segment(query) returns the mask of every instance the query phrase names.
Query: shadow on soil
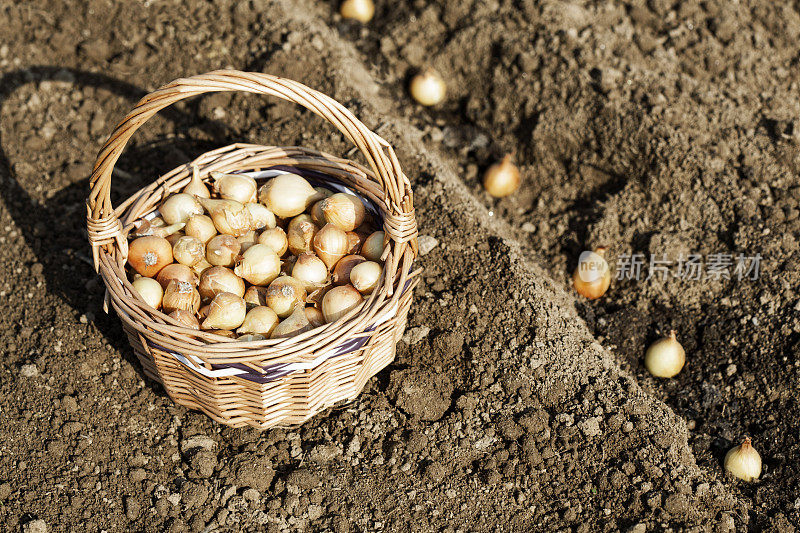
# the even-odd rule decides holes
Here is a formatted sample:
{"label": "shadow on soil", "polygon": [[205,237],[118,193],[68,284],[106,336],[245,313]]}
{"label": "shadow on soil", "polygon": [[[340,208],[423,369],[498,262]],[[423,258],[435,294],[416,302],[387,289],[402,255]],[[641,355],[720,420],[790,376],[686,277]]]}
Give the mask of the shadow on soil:
{"label": "shadow on soil", "polygon": [[[41,265],[48,291],[62,298],[80,314],[101,308],[104,288],[92,265],[85,231],[86,201],[88,194],[88,176],[61,189],[44,201],[34,198],[20,183],[19,177],[3,148],[8,141],[0,137],[0,173],[4,186],[0,188],[0,194],[17,228]],[[146,176],[158,176],[210,149],[235,142],[236,135],[230,128],[216,121],[205,119],[192,112],[183,112],[172,108],[163,110],[162,115],[175,125],[176,137],[130,146],[117,164],[125,183],[115,183],[117,196],[121,189],[127,196],[148,183]],[[101,88],[130,100],[131,106],[147,93],[143,89],[104,75],[54,66],[39,66],[9,73],[0,78],[0,108],[13,92],[24,85],[62,78],[65,71],[73,75],[75,88],[90,87]],[[96,326],[108,341],[141,373],[140,367],[116,316],[96,311]],[[209,140],[195,140],[186,131],[189,127],[200,128]],[[73,262],[76,269],[67,274],[63,267],[68,256],[80,259]],[[86,153],[85,162],[92,163],[96,154]],[[196,100],[186,105],[190,111],[195,110]]]}

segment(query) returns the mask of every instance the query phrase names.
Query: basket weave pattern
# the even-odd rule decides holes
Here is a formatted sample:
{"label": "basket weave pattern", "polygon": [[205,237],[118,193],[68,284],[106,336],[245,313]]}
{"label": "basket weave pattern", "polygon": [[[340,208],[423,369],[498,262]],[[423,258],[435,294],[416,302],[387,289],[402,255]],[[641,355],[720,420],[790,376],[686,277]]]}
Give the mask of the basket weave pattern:
{"label": "basket weave pattern", "polygon": [[[412,262],[417,254],[417,232],[411,187],[392,148],[334,100],[296,82],[264,74],[233,71],[219,71],[174,81],[143,98],[116,128],[99,153],[90,181],[87,227],[95,265],[106,286],[105,308],[112,307],[122,320],[125,332],[147,375],[161,383],[175,402],[204,412],[217,421],[236,427],[249,425],[260,428],[299,425],[318,412],[341,401],[355,398],[369,379],[393,360],[397,341],[403,333],[419,271],[412,272]],[[385,264],[379,287],[362,304],[338,321],[291,338],[241,343],[212,333],[188,329],[167,315],[148,306],[138,295],[126,277],[127,235],[138,219],[153,211],[167,196],[183,188],[196,170],[203,179],[213,172],[255,171],[278,166],[314,171],[346,185],[374,203],[380,212],[387,241],[383,257]],[[174,169],[114,208],[110,199],[111,175],[115,164],[130,137],[146,120],[168,105],[191,96],[214,91],[241,91],[275,96],[302,105],[334,125],[361,151],[369,166],[305,148],[235,144],[206,153],[190,163]]]}

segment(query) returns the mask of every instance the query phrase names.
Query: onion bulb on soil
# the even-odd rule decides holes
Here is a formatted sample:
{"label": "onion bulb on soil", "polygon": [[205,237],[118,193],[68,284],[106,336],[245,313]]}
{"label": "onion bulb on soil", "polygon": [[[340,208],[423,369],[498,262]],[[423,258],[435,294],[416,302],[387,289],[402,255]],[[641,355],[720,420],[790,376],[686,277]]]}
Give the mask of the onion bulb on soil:
{"label": "onion bulb on soil", "polygon": [[667,337],[662,338],[653,343],[646,351],[644,363],[648,371],[655,377],[670,378],[678,374],[685,364],[685,352],[683,348],[676,338],[676,332],[672,330]]}
{"label": "onion bulb on soil", "polygon": [[129,244],[128,262],[140,275],[147,277],[153,277],[163,268],[173,262],[172,245],[165,238],[153,236],[144,236],[134,240]]}
{"label": "onion bulb on soil", "polygon": [[146,277],[140,277],[132,282],[132,286],[146,303],[155,309],[157,309],[161,306],[163,295],[163,290],[160,284],[154,279]]}
{"label": "onion bulb on soil", "polygon": [[425,106],[432,106],[437,104],[444,100],[446,92],[446,86],[444,81],[438,73],[432,69],[427,69],[413,77],[410,83],[409,90],[413,98],[419,103]]}
{"label": "onion bulb on soil", "polygon": [[494,164],[487,169],[483,179],[483,186],[490,195],[497,198],[501,198],[509,195],[515,192],[519,187],[521,183],[521,175],[518,168],[512,163],[513,155],[508,153],[499,163]]}
{"label": "onion bulb on soil", "polygon": [[724,461],[724,469],[736,477],[749,482],[758,479],[761,473],[762,463],[759,453],[753,447],[749,437],[744,439],[742,444],[733,448],[727,452]]}
{"label": "onion bulb on soil", "polygon": [[343,18],[356,20],[362,23],[366,23],[370,21],[374,15],[375,8],[374,5],[373,0],[344,0],[340,7],[340,14]]}
{"label": "onion bulb on soil", "polygon": [[611,274],[609,266],[604,256],[607,248],[599,247],[593,252],[583,252],[580,257],[578,265],[573,275],[573,284],[578,293],[589,299],[596,299],[602,296],[608,290],[611,280]]}

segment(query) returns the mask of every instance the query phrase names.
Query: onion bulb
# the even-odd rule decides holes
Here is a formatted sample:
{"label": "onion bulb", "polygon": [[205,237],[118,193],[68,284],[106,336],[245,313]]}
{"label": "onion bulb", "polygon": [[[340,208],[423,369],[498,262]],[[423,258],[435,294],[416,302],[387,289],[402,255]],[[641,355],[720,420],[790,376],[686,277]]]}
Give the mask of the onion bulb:
{"label": "onion bulb", "polygon": [[351,285],[344,285],[330,289],[322,299],[321,307],[324,318],[327,323],[334,322],[342,317],[362,303],[363,299],[360,293]]}
{"label": "onion bulb", "polygon": [[348,239],[348,254],[358,254],[364,241],[368,235],[359,232],[353,231],[346,232]]}
{"label": "onion bulb", "polygon": [[170,313],[177,310],[182,310],[196,313],[200,306],[201,300],[199,292],[189,283],[182,281],[172,280],[169,284],[164,292],[162,304],[165,313]]}
{"label": "onion bulb", "polygon": [[335,264],[347,253],[349,246],[347,235],[343,230],[332,224],[328,223],[315,234],[313,241],[313,248],[317,255],[325,264],[328,269],[332,269]]}
{"label": "onion bulb", "polygon": [[366,261],[366,259],[359,255],[347,255],[338,261],[335,266],[333,272],[332,280],[335,285],[344,285],[350,283],[350,274],[355,266]]}
{"label": "onion bulb", "polygon": [[307,331],[313,328],[308,319],[305,313],[303,304],[297,304],[293,309],[290,315],[278,324],[271,334],[271,338],[283,338],[295,336]]}
{"label": "onion bulb", "polygon": [[169,242],[165,238],[154,236],[144,236],[134,240],[129,244],[128,262],[132,268],[144,277],[153,277],[163,268],[173,262],[172,247]]}
{"label": "onion bulb", "polygon": [[490,195],[497,198],[501,198],[509,195],[515,192],[519,187],[521,183],[521,175],[518,168],[512,162],[513,157],[512,154],[507,154],[500,163],[494,164],[487,169],[483,179],[483,186]]}
{"label": "onion bulb", "polygon": [[356,265],[352,269],[349,276],[350,282],[361,294],[366,295],[372,293],[379,281],[383,270],[381,265],[372,261],[367,261]]}
{"label": "onion bulb", "polygon": [[312,242],[319,229],[312,221],[310,215],[306,214],[301,214],[291,220],[288,225],[287,230],[288,247],[290,252],[294,255],[298,255],[312,250]]}
{"label": "onion bulb", "polygon": [[586,251],[581,254],[578,265],[573,274],[573,284],[577,292],[588,299],[596,299],[602,296],[608,290],[611,280],[611,275],[609,266],[604,256],[607,248],[599,247],[593,252]]}
{"label": "onion bulb", "polygon": [[206,245],[210,239],[217,235],[217,230],[211,218],[203,214],[190,216],[184,228],[184,232],[187,236],[191,236],[196,238]]}
{"label": "onion bulb", "polygon": [[189,183],[184,188],[182,192],[201,198],[210,198],[210,191],[200,177],[199,170],[195,165],[192,168],[193,173]]}
{"label": "onion bulb", "polygon": [[683,348],[676,338],[676,332],[672,330],[667,337],[661,338],[655,342],[647,349],[644,362],[648,371],[655,377],[670,378],[678,374],[685,364],[685,352]]}
{"label": "onion bulb", "polygon": [[278,217],[287,218],[296,216],[304,212],[317,193],[311,185],[301,176],[294,174],[281,174],[271,179],[258,190],[258,200]]}
{"label": "onion bulb", "polygon": [[198,289],[201,296],[204,300],[212,299],[218,294],[224,292],[229,292],[239,296],[243,296],[245,292],[245,282],[231,270],[221,266],[215,266],[205,270],[201,275]]}
{"label": "onion bulb", "polygon": [[252,218],[249,210],[240,202],[234,200],[218,199],[199,199],[199,201],[208,212],[210,217],[219,233],[236,236],[242,235],[251,230],[252,222]]}
{"label": "onion bulb", "polygon": [[269,246],[261,244],[256,244],[247,249],[242,256],[238,258],[234,269],[234,273],[253,285],[266,285],[279,276],[281,268],[281,263],[279,258]]}
{"label": "onion bulb", "polygon": [[199,277],[192,269],[185,265],[176,263],[165,266],[157,275],[156,279],[165,290],[169,283],[173,280],[185,282],[190,284],[193,286],[197,286],[199,282]]}
{"label": "onion bulb", "polygon": [[427,69],[412,78],[409,88],[412,97],[419,103],[425,106],[432,106],[437,104],[444,100],[446,91],[446,86],[444,81],[438,73],[432,69]]}
{"label": "onion bulb", "polygon": [[279,320],[278,316],[271,308],[264,306],[258,306],[252,308],[248,311],[242,324],[237,330],[238,334],[251,333],[264,335],[267,339],[278,324]]}
{"label": "onion bulb", "polygon": [[187,235],[182,237],[175,242],[173,246],[173,258],[179,263],[190,267],[196,264],[205,258],[206,254],[205,245],[199,239]]}
{"label": "onion bulb", "polygon": [[241,245],[235,237],[225,234],[214,236],[209,242],[206,247],[206,260],[213,265],[230,267],[234,265],[236,259],[240,253],[241,249]]}
{"label": "onion bulb", "polygon": [[304,303],[307,295],[304,285],[299,281],[290,276],[281,276],[276,279],[268,286],[266,294],[266,304],[275,311],[280,318],[284,318],[290,315],[298,303]]}
{"label": "onion bulb", "polygon": [[324,262],[312,252],[306,252],[299,255],[291,271],[291,276],[303,284],[307,292],[311,292],[323,286],[328,281],[328,269]]}
{"label": "onion bulb", "polygon": [[255,286],[249,286],[247,289],[243,297],[247,305],[248,309],[259,306],[266,306],[266,293],[267,287]]}
{"label": "onion bulb", "polygon": [[361,199],[353,195],[342,193],[337,193],[321,201],[321,207],[325,220],[346,232],[351,231],[360,226],[364,219],[365,215],[365,208]]}
{"label": "onion bulb", "polygon": [[227,292],[223,292],[216,295],[210,305],[208,311],[208,315],[205,319],[202,324],[203,329],[215,329],[232,330],[242,325],[246,315],[246,306],[244,300],[239,296],[235,294]]}
{"label": "onion bulb", "polygon": [[144,301],[151,307],[157,310],[161,305],[163,294],[163,290],[160,284],[154,279],[146,277],[140,277],[132,282],[132,286]]}
{"label": "onion bulb", "polygon": [[748,482],[754,481],[759,478],[762,468],[762,462],[759,454],[753,447],[749,437],[744,439],[742,444],[733,448],[727,452],[724,461],[724,469],[734,476]]}
{"label": "onion bulb", "polygon": [[203,208],[196,197],[190,194],[184,193],[170,195],[161,205],[159,211],[164,221],[168,224],[185,223],[191,215],[203,213]]}
{"label": "onion bulb", "polygon": [[233,200],[243,204],[251,201],[254,197],[256,192],[257,186],[255,181],[252,177],[240,174],[228,174],[220,172],[212,171],[210,176],[214,179],[213,190],[221,199]]}
{"label": "onion bulb", "polygon": [[261,233],[258,238],[258,243],[266,245],[273,249],[278,256],[281,257],[285,254],[288,248],[288,241],[287,236],[283,229],[279,227],[275,227],[266,230]]}
{"label": "onion bulb", "polygon": [[252,230],[258,230],[272,228],[276,227],[276,217],[271,211],[261,204],[252,202],[244,204],[250,213],[252,220]]}
{"label": "onion bulb", "polygon": [[380,261],[384,251],[385,232],[381,231],[376,231],[369,235],[365,240],[361,248],[361,255],[368,260],[378,262]]}
{"label": "onion bulb", "polygon": [[314,307],[306,307],[304,311],[307,319],[313,327],[319,327],[325,325],[325,320],[323,315],[321,311]]}
{"label": "onion bulb", "polygon": [[181,325],[191,329],[199,330],[200,326],[199,322],[193,313],[189,311],[183,310],[178,309],[171,312],[168,316],[172,318],[181,324]]}
{"label": "onion bulb", "polygon": [[340,7],[340,14],[343,18],[357,20],[358,22],[365,23],[369,22],[373,17],[375,9],[373,0],[344,0]]}

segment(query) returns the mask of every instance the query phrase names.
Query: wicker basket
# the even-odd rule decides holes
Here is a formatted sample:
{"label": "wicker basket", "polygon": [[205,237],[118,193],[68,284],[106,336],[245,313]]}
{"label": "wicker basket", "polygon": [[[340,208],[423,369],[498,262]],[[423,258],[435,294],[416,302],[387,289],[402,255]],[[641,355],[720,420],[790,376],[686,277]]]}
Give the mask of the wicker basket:
{"label": "wicker basket", "polygon": [[[95,265],[107,288],[105,303],[116,311],[146,374],[162,384],[174,402],[204,412],[216,421],[236,427],[249,426],[261,428],[298,425],[327,407],[356,398],[367,380],[393,360],[398,339],[402,336],[419,271],[410,271],[417,252],[417,233],[410,182],[401,170],[393,149],[336,101],[297,82],[264,74],[225,70],[177,80],[144,97],[114,130],[97,157],[91,177],[87,224]],[[240,342],[210,333],[185,328],[168,316],[148,306],[133,289],[126,276],[127,236],[135,221],[154,211],[164,198],[187,184],[194,170],[204,178],[212,171],[259,171],[290,168],[320,181],[334,182],[349,187],[375,208],[387,237],[384,271],[378,289],[359,307],[335,322],[291,338],[248,342]],[[239,91],[276,96],[303,106],[330,122],[360,149],[370,168],[341,158],[299,147],[277,147],[237,144],[215,150],[171,171],[115,208],[110,201],[111,173],[130,136],[147,120],[167,105],[199,94],[219,91]]]}

